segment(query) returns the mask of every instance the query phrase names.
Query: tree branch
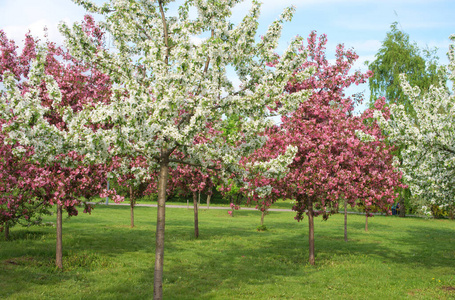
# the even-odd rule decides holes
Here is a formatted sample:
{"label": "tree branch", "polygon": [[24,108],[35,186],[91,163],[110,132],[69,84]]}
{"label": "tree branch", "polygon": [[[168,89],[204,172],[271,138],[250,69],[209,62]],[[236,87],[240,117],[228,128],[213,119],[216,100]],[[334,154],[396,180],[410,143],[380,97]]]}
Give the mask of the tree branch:
{"label": "tree branch", "polygon": [[164,40],[166,47],[166,53],[165,62],[167,66],[168,64],[170,51],[169,44],[169,38],[167,29],[167,25],[163,7],[163,1],[161,0],[158,1],[159,5],[160,11],[163,24],[164,36]]}

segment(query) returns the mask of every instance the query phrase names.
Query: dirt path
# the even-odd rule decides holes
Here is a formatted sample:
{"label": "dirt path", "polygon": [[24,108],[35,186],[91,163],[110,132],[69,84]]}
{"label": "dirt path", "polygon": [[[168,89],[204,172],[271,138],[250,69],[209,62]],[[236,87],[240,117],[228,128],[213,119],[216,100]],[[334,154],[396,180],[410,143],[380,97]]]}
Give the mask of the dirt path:
{"label": "dirt path", "polygon": [[[188,206],[186,205],[166,205],[166,208],[188,208],[192,209],[193,208],[192,204]],[[226,207],[210,206],[209,209],[227,210],[231,210],[231,208],[230,207]],[[138,203],[134,206],[153,207],[157,207],[157,205],[155,204],[142,204]],[[267,210],[270,211],[285,211],[290,212],[293,210],[289,209],[272,209],[274,208]],[[119,204],[113,203],[109,203],[109,205],[130,206],[130,204],[126,203],[117,203]],[[242,207],[241,210],[251,210],[255,211],[258,209],[251,207]],[[206,205],[201,205],[200,204],[199,209],[208,209]],[[92,203],[95,204],[104,204],[105,206],[105,203]]]}

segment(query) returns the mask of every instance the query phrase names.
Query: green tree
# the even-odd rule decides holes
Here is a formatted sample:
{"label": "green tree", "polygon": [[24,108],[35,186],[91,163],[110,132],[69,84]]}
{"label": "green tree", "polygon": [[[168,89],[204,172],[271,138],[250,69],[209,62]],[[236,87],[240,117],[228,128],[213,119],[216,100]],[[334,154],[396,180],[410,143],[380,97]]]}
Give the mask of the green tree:
{"label": "green tree", "polygon": [[411,43],[408,34],[397,28],[398,22],[391,23],[391,29],[387,34],[377,54],[374,61],[366,63],[370,70],[374,72],[373,76],[369,78],[370,98],[370,106],[374,103],[376,99],[382,96],[386,98],[388,103],[392,103],[403,104],[407,112],[414,116],[415,113],[412,104],[407,96],[403,92],[400,86],[399,74],[405,74],[409,82],[412,86],[418,86],[423,92],[427,91],[431,85],[447,81],[447,76],[444,68],[439,68],[437,63],[439,58],[436,55],[437,48],[431,49],[420,49],[415,42]]}

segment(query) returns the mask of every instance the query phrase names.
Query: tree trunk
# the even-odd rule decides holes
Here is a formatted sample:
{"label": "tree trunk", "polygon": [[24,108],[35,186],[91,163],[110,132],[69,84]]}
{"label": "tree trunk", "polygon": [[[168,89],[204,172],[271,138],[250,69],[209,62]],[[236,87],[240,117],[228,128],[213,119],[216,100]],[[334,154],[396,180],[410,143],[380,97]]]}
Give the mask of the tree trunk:
{"label": "tree trunk", "polygon": [[405,217],[406,210],[405,207],[404,197],[402,196],[400,196],[399,205],[400,203],[399,217]]}
{"label": "tree trunk", "polygon": [[197,238],[199,237],[198,220],[198,196],[196,192],[193,192],[193,196],[194,214],[194,223],[195,237]]}
{"label": "tree trunk", "polygon": [[309,223],[309,263],[314,266],[315,262],[314,241],[314,217],[313,204],[312,200],[308,197],[308,214],[307,212]]}
{"label": "tree trunk", "polygon": [[130,208],[131,224],[131,228],[134,228],[134,210],[135,200],[134,198],[132,185],[130,185]]}
{"label": "tree trunk", "polygon": [[347,227],[347,201],[345,198],[344,203],[344,241],[347,242],[348,242]]}
{"label": "tree trunk", "polygon": [[56,266],[61,270],[63,269],[62,256],[62,210],[62,205],[61,204],[57,204],[57,218],[56,225],[57,229],[56,238]]}
{"label": "tree trunk", "polygon": [[366,213],[365,229],[366,232],[368,232],[368,213]]}
{"label": "tree trunk", "polygon": [[9,240],[9,227],[8,223],[4,223],[4,236],[6,241]]}
{"label": "tree trunk", "polygon": [[207,197],[207,209],[209,209],[211,197],[211,194],[208,194]]}
{"label": "tree trunk", "polygon": [[261,220],[261,225],[262,227],[264,223],[265,211],[266,210],[262,211]]}
{"label": "tree trunk", "polygon": [[166,191],[168,182],[169,172],[169,154],[167,155],[162,155],[160,165],[160,171],[158,185],[158,203],[157,212],[156,235],[156,253],[155,258],[154,281],[154,300],[162,299],[162,283],[164,260],[164,245],[165,223],[165,209]]}
{"label": "tree trunk", "polygon": [[[109,181],[110,180],[106,179],[107,183],[107,191],[109,191]],[[108,205],[109,203],[109,198],[107,195],[105,204]]]}

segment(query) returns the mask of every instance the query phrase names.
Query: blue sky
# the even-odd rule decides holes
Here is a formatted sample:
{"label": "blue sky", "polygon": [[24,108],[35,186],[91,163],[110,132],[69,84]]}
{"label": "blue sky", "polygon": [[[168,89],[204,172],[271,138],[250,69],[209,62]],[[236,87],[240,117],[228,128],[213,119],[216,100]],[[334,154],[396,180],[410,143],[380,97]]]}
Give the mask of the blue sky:
{"label": "blue sky", "polygon": [[[410,35],[411,41],[415,41],[421,48],[428,47],[439,47],[438,55],[442,64],[447,64],[446,52],[449,44],[448,36],[455,33],[455,1],[451,0],[314,0],[263,0],[262,12],[260,20],[259,32],[264,33],[267,27],[281,12],[287,6],[294,5],[297,9],[292,22],[285,24],[279,48],[279,52],[286,48],[288,43],[296,34],[305,37],[313,30],[327,34],[328,38],[327,51],[329,58],[333,58],[337,44],[342,43],[348,48],[354,48],[360,57],[354,68],[365,70],[364,61],[373,60],[392,23],[398,21],[401,29]],[[20,42],[29,28],[34,35],[42,36],[44,26],[48,27],[50,39],[62,44],[63,40],[56,27],[61,20],[68,23],[80,21],[85,13],[83,9],[69,0],[0,0],[0,28],[4,30],[9,37]],[[234,19],[240,19],[249,8],[249,1],[245,1],[234,10]],[[368,85],[351,88],[350,93],[368,90]],[[98,4],[104,0],[97,0]]]}

